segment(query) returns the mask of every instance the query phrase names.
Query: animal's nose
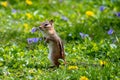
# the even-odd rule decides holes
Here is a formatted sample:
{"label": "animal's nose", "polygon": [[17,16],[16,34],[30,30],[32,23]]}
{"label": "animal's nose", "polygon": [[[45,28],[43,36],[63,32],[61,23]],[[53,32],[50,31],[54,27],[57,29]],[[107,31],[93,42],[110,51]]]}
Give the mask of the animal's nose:
{"label": "animal's nose", "polygon": [[39,26],[39,30],[40,29],[43,27]]}
{"label": "animal's nose", "polygon": [[42,26],[39,26],[39,29],[42,30],[43,30]]}

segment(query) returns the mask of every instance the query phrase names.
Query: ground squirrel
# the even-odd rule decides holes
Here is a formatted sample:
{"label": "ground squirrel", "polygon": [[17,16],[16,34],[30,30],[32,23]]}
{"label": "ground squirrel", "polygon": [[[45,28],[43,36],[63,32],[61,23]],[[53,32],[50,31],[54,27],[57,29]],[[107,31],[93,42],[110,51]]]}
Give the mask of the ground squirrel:
{"label": "ground squirrel", "polygon": [[49,20],[51,21],[46,21],[40,24],[39,28],[42,33],[44,37],[45,42],[47,42],[48,43],[49,53],[48,57],[51,62],[53,65],[54,66],[55,66],[59,67],[60,63],[58,60],[60,59],[64,60],[64,65],[66,63],[65,60],[65,55],[63,43],[59,36],[57,34],[54,28],[53,21],[54,20]]}

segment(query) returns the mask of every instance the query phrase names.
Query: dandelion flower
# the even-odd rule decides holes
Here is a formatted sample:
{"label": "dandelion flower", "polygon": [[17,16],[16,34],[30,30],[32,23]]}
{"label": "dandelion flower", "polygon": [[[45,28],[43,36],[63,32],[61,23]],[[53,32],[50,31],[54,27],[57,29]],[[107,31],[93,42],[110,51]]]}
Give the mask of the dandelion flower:
{"label": "dandelion flower", "polygon": [[30,0],[26,0],[26,4],[31,5],[32,5],[32,1]]}
{"label": "dandelion flower", "polygon": [[29,32],[28,24],[26,23],[23,24],[24,28],[24,32]]}
{"label": "dandelion flower", "polygon": [[1,5],[5,7],[9,6],[8,5],[8,2],[6,1],[2,2],[1,1]]}
{"label": "dandelion flower", "polygon": [[28,24],[26,23],[22,25],[26,28],[28,28]]}
{"label": "dandelion flower", "polygon": [[69,66],[68,69],[70,70],[74,70],[79,68],[76,66]]}
{"label": "dandelion flower", "polygon": [[94,16],[94,12],[90,11],[86,11],[86,15],[89,16]]}
{"label": "dandelion flower", "polygon": [[80,79],[81,80],[90,80],[85,76],[81,76]]}
{"label": "dandelion flower", "polygon": [[30,19],[32,18],[32,15],[30,13],[26,13],[27,18]]}
{"label": "dandelion flower", "polygon": [[100,65],[103,66],[107,63],[106,62],[101,60],[100,61]]}

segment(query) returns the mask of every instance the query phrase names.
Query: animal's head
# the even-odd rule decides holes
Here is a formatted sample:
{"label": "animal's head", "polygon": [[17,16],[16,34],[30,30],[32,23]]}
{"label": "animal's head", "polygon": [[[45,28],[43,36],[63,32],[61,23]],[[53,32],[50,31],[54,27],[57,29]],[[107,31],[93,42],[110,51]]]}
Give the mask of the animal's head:
{"label": "animal's head", "polygon": [[52,34],[54,31],[54,27],[53,22],[55,21],[51,20],[50,21],[46,21],[41,23],[39,27],[39,28],[42,32],[44,34]]}

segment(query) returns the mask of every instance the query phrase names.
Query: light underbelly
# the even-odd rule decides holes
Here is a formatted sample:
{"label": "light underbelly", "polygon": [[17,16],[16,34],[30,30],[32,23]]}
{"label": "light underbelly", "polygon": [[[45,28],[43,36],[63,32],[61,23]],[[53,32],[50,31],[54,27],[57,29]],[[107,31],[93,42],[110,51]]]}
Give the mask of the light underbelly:
{"label": "light underbelly", "polygon": [[59,49],[55,43],[51,42],[49,43],[48,44],[49,51],[48,58],[50,59],[50,61],[53,56],[54,55],[55,56],[59,56]]}

